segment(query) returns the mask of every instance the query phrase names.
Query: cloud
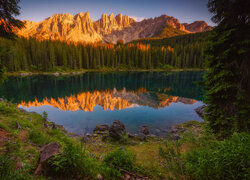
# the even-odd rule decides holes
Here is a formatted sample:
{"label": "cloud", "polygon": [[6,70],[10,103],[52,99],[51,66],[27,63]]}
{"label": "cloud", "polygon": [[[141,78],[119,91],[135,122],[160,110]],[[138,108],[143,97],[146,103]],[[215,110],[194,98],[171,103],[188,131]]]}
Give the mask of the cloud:
{"label": "cloud", "polygon": [[131,19],[132,17],[135,21],[139,22],[145,19],[146,18],[142,17],[130,16]]}

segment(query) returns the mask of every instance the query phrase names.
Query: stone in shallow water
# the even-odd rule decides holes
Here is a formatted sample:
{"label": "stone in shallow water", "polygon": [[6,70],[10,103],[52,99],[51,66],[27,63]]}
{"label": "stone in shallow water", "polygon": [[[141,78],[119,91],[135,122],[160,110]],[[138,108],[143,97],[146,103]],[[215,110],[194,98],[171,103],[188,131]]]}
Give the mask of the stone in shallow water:
{"label": "stone in shallow water", "polygon": [[202,118],[203,118],[205,114],[204,111],[205,107],[206,109],[206,105],[202,105],[202,106],[196,108],[195,110],[198,115]]}
{"label": "stone in shallow water", "polygon": [[120,139],[122,135],[126,133],[125,126],[123,123],[118,120],[115,120],[112,124],[109,130],[109,136],[117,140],[119,140]]}
{"label": "stone in shallow water", "polygon": [[94,132],[98,134],[101,134],[106,131],[109,131],[109,126],[106,124],[101,124],[103,125],[98,125],[94,128]]}
{"label": "stone in shallow water", "polygon": [[149,134],[149,131],[148,126],[144,125],[142,127],[141,125],[140,133],[147,135]]}

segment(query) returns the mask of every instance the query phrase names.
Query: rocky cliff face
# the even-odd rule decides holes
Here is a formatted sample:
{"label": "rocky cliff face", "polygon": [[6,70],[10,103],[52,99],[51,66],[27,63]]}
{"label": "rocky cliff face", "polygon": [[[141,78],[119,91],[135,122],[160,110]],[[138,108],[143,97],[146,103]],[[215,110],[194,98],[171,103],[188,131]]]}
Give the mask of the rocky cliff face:
{"label": "rocky cliff face", "polygon": [[81,42],[89,42],[106,41],[115,43],[122,38],[126,42],[127,42],[141,38],[154,37],[159,36],[160,33],[168,26],[177,30],[184,33],[197,32],[206,31],[212,28],[202,21],[198,21],[191,24],[181,24],[176,18],[165,15],[160,16],[153,19],[146,19],[140,22],[137,22],[133,19],[128,16],[119,14],[115,17],[113,13],[109,15],[103,14],[101,18],[97,21],[93,22],[88,12],[85,13],[80,13],[75,15],[67,14],[56,14],[48,18],[41,22],[25,21],[26,27],[20,30],[17,30],[17,34],[21,36],[28,37],[33,37],[41,40],[46,39],[58,40],[62,41]]}
{"label": "rocky cliff face", "polygon": [[196,21],[190,24],[184,23],[182,24],[184,25],[186,30],[187,30],[194,33],[198,32],[202,32],[212,30],[213,28],[212,26],[208,26],[208,24],[204,21]]}
{"label": "rocky cliff face", "polygon": [[146,19],[140,22],[134,23],[129,26],[128,26],[122,30],[117,30],[103,36],[103,40],[114,43],[118,41],[117,40],[121,39],[125,41],[126,42],[130,42],[130,41],[142,38],[155,37],[159,36],[160,34],[166,26],[170,26],[176,29],[185,33],[189,33],[190,32],[186,31],[185,26],[180,23],[179,20],[172,17],[166,15],[162,15],[162,16],[154,18]]}

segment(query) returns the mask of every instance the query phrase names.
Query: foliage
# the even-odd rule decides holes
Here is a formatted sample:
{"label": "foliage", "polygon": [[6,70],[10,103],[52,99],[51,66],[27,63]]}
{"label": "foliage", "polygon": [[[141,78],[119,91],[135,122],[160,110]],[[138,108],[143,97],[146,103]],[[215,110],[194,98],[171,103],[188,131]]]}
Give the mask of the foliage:
{"label": "foliage", "polygon": [[[105,156],[103,160],[104,167],[105,166],[106,166],[114,170],[111,172],[113,172],[112,176],[117,176],[117,177],[121,176],[121,170],[124,170],[138,174],[139,173],[145,173],[145,171],[143,171],[143,168],[137,165],[136,162],[136,155],[132,152],[122,147],[115,149],[114,151],[107,154]],[[113,171],[116,169],[118,171]]]}
{"label": "foliage", "polygon": [[159,154],[162,159],[163,166],[164,166],[166,170],[168,175],[170,180],[172,177],[176,177],[178,179],[182,179],[180,178],[184,175],[183,170],[183,163],[181,157],[180,147],[181,145],[179,141],[174,141],[176,142],[167,142],[165,148],[159,148]]}
{"label": "foliage", "polygon": [[250,67],[250,37],[249,35],[250,29],[249,10],[250,2],[243,0],[234,1],[228,0],[210,0],[208,5],[209,9],[214,14],[213,21],[216,23],[220,23],[218,25],[211,34],[210,39],[209,46],[206,51],[207,57],[207,65],[209,70],[205,77],[207,90],[205,103],[207,104],[205,119],[209,122],[210,127],[217,136],[221,138],[231,136],[235,132],[249,132],[250,128],[250,98],[249,94],[250,90],[250,75],[249,71]]}
{"label": "foliage", "polygon": [[[107,68],[116,69],[167,69],[172,67],[177,68],[200,68],[204,67],[201,48],[203,47],[201,43],[196,40],[188,45],[182,45],[178,47],[173,44],[171,45],[164,44],[160,46],[152,46],[147,42],[132,43],[124,45],[120,43],[119,45],[95,43],[97,44],[74,44],[48,40],[40,41],[33,39],[18,38],[16,41],[13,41],[4,39],[0,39],[0,46],[6,47],[6,52],[2,57],[2,64],[6,67],[8,72],[25,71],[63,71],[89,69],[103,69]],[[182,38],[184,43],[186,36]],[[170,46],[176,46],[173,48]]]}
{"label": "foliage", "polygon": [[65,138],[64,142],[65,144],[63,153],[50,160],[49,165],[47,169],[47,175],[49,175],[59,177],[78,179],[88,178],[91,179],[96,179],[99,168],[99,165],[96,159],[92,157],[83,149],[79,143]]}
{"label": "foliage", "polygon": [[0,37],[7,37],[9,38],[15,36],[13,32],[14,27],[15,28],[19,28],[19,29],[23,27],[23,22],[14,18],[14,16],[18,16],[20,13],[20,8],[18,5],[18,4],[20,0],[0,0]]}
{"label": "foliage", "polygon": [[204,50],[206,46],[208,41],[207,39],[209,35],[212,32],[203,32],[201,33],[189,34],[185,35],[181,35],[173,37],[167,38],[147,38],[134,41],[134,43],[140,42],[141,43],[145,44],[149,44],[152,46],[159,46],[170,47],[173,49],[172,53],[173,54],[169,53],[166,55],[166,59],[168,59],[168,63],[167,64],[173,66],[171,67],[186,68],[205,68],[205,65]]}
{"label": "foliage", "polygon": [[34,143],[41,146],[42,145],[48,144],[51,140],[50,140],[49,136],[48,136],[42,132],[42,131],[38,129],[36,129],[32,130],[29,134],[29,139]]}
{"label": "foliage", "polygon": [[4,155],[0,155],[0,179],[5,180],[29,180],[34,179],[28,173],[21,169],[22,170],[15,170],[16,160],[15,160],[9,156]]}
{"label": "foliage", "polygon": [[250,156],[249,154],[250,150],[250,135],[246,133],[242,133],[240,134],[234,134],[231,139],[220,141],[214,146],[208,146],[201,149],[197,149],[197,148],[190,152],[188,152],[185,158],[185,174],[192,179],[247,179],[250,175],[250,160],[249,162]]}

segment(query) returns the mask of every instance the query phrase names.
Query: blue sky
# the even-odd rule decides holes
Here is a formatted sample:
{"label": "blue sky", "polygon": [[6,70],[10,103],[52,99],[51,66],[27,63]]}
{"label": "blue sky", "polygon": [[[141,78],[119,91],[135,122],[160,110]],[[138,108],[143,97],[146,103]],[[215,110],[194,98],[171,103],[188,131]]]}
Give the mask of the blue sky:
{"label": "blue sky", "polygon": [[92,19],[96,20],[100,18],[102,13],[109,14],[113,12],[115,15],[120,13],[131,16],[136,17],[139,19],[155,17],[164,14],[175,17],[175,18],[179,19],[181,23],[185,22],[190,23],[197,20],[204,20],[210,25],[214,25],[210,19],[212,15],[208,11],[206,5],[208,0],[21,0],[19,5],[21,8],[21,14],[18,18],[22,20],[42,21],[44,19],[54,14],[59,13],[65,13],[76,14],[80,12],[89,12]]}

